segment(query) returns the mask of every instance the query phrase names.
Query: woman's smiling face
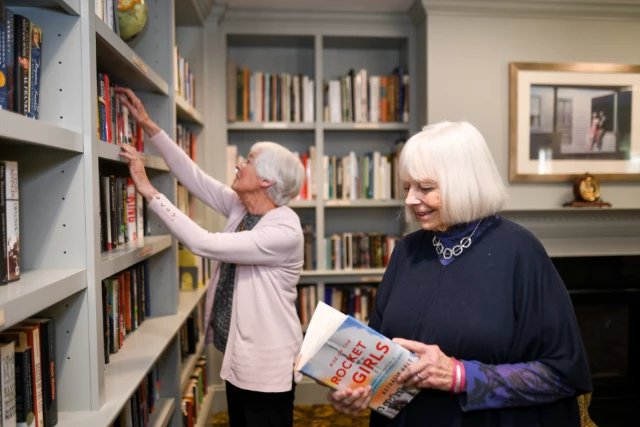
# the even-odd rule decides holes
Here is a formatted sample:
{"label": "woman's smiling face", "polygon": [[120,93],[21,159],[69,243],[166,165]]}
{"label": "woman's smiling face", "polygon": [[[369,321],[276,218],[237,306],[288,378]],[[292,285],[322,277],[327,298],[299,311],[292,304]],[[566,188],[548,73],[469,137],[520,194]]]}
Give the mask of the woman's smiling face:
{"label": "woman's smiling face", "polygon": [[449,227],[443,223],[441,216],[441,193],[436,182],[405,182],[404,188],[406,195],[405,200],[405,204],[407,208],[412,210],[421,227],[423,230],[444,231]]}

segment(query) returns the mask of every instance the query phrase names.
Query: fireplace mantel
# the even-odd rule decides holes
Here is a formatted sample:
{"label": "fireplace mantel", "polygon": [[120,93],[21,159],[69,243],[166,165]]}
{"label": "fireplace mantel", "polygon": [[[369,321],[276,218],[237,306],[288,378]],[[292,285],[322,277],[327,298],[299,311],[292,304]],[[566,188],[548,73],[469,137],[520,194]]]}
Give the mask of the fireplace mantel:
{"label": "fireplace mantel", "polygon": [[640,255],[640,209],[606,209],[559,208],[552,210],[504,210],[501,215],[523,226],[533,233],[542,243],[551,257]]}

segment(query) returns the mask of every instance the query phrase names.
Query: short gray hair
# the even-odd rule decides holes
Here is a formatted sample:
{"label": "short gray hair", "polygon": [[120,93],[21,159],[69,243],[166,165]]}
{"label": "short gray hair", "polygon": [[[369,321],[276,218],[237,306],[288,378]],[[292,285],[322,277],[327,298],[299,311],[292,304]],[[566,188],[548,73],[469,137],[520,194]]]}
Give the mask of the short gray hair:
{"label": "short gray hair", "polygon": [[298,157],[289,150],[281,145],[273,142],[257,142],[252,146],[251,150],[257,154],[255,164],[257,175],[261,178],[273,182],[273,184],[267,188],[267,193],[270,199],[278,206],[286,205],[292,199],[299,195],[305,178],[305,172],[302,163]]}
{"label": "short gray hair", "polygon": [[[440,211],[442,219],[446,224],[451,225],[471,222],[496,213],[501,210],[507,199],[507,192],[485,140],[477,129],[467,122],[452,122],[444,121],[423,127],[422,131],[412,136],[406,143],[400,157],[400,180],[417,182],[432,181],[437,183],[440,189],[442,206]],[[411,217],[413,211],[408,210]]]}

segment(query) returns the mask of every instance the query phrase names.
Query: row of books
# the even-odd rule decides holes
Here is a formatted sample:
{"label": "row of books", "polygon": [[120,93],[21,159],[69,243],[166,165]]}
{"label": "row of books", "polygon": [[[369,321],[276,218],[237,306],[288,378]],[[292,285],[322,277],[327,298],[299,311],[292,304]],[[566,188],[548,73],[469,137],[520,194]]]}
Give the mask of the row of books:
{"label": "row of books", "polygon": [[207,363],[206,358],[203,354],[198,360],[195,368],[190,377],[189,382],[185,390],[183,391],[181,403],[182,423],[182,427],[194,427],[198,422],[201,417],[206,417],[207,413],[203,409],[204,401],[208,394],[207,379]]}
{"label": "row of books", "polygon": [[204,300],[201,300],[200,302],[189,315],[179,331],[179,339],[181,351],[180,353],[182,364],[191,355],[195,354],[198,345],[200,341],[200,337],[204,330]]}
{"label": "row of books", "polygon": [[56,351],[55,318],[30,318],[0,333],[0,380],[1,414],[0,425],[7,427],[25,426],[46,427],[56,426],[58,422],[58,401],[56,391]]}
{"label": "row of books", "polygon": [[136,123],[128,109],[116,94],[115,89],[116,85],[112,78],[106,73],[98,73],[97,78],[97,115],[98,119],[97,128],[97,135],[100,140],[110,143],[116,144],[116,143],[129,145],[135,147],[137,151],[144,152],[144,133],[140,126]]}
{"label": "row of books", "polygon": [[340,234],[334,234],[325,239],[327,270],[350,270],[359,269],[382,268],[387,266],[396,243],[400,237],[377,233],[342,233]]}
{"label": "row of books", "polygon": [[323,121],[332,123],[351,122],[367,122],[371,123],[386,122],[409,123],[409,76],[404,67],[398,67],[388,76],[370,75],[365,68],[357,71],[350,69],[347,74],[338,78],[323,82]]}
{"label": "row of books", "polygon": [[95,0],[95,14],[113,31],[119,36],[120,34],[120,29],[118,17],[118,6],[119,0]]}
{"label": "row of books", "polygon": [[20,208],[19,191],[19,174],[18,163],[14,161],[4,161],[0,160],[0,256],[0,285],[5,285],[20,279],[20,235],[19,212]]}
{"label": "row of books", "polygon": [[7,110],[35,119],[39,119],[39,90],[42,70],[41,69],[43,34],[41,28],[24,16],[14,13],[11,9],[6,7],[4,0],[0,0],[0,109]]}
{"label": "row of books", "polygon": [[195,87],[195,77],[193,71],[189,68],[189,63],[185,58],[180,55],[177,45],[174,45],[174,80],[175,92],[180,96],[184,98],[188,104],[195,108],[196,104],[195,96],[196,92]]}
{"label": "row of books", "polygon": [[298,296],[296,302],[296,307],[301,324],[304,327],[308,326],[317,304],[319,297],[326,304],[345,314],[352,316],[357,320],[365,323],[369,321],[370,314],[373,310],[377,286],[353,286],[345,285],[325,286],[310,285],[298,287]]}
{"label": "row of books", "polygon": [[155,414],[155,404],[160,398],[160,390],[159,369],[156,363],[137,388],[117,418],[113,422],[110,427],[145,427],[149,426],[150,415]]}
{"label": "row of books", "polygon": [[144,261],[130,267],[123,271],[102,281],[102,307],[104,342],[104,358],[105,364],[109,363],[111,354],[117,354],[124,345],[126,335],[136,330],[151,313],[151,302],[148,261]]}
{"label": "row of books", "polygon": [[102,251],[111,251],[126,243],[136,241],[149,234],[148,223],[148,210],[143,198],[136,190],[132,179],[127,177],[117,177],[113,175],[104,175],[100,174],[100,208],[101,230],[100,237]]}
{"label": "row of books", "polygon": [[[176,132],[176,144],[196,163],[196,135],[187,127],[177,123]],[[194,208],[195,198],[188,190],[188,189],[178,182],[177,187],[177,201],[176,205],[178,209],[188,216],[193,219],[194,215]]]}
{"label": "row of books", "polygon": [[402,199],[404,195],[403,185],[399,176],[399,152],[384,154],[379,151],[370,152],[359,155],[351,151],[345,156],[323,156],[323,173],[325,177],[322,188],[324,200],[381,200]]}
{"label": "row of books", "polygon": [[247,66],[241,67],[236,61],[227,61],[227,121],[232,122],[298,122],[310,123],[315,120],[314,91],[314,80],[307,75],[284,73],[277,74],[259,71],[250,71]]}

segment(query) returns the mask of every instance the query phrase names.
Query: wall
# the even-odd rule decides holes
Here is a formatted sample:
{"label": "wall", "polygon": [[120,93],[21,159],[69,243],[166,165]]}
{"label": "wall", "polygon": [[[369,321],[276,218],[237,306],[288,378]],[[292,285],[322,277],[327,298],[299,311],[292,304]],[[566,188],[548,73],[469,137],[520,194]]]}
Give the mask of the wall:
{"label": "wall", "polygon": [[[509,185],[510,199],[507,209],[553,209],[572,199],[570,183],[547,184],[509,183],[508,94],[508,63],[514,61],[543,62],[603,62],[640,64],[640,21],[629,21],[605,19],[589,20],[484,16],[465,16],[461,14],[440,14],[427,10],[426,50],[427,54],[427,121],[431,123],[442,120],[466,120],[477,126],[487,141],[503,178]],[[603,199],[609,201],[617,208],[640,208],[640,185],[631,183],[602,183]]]}

